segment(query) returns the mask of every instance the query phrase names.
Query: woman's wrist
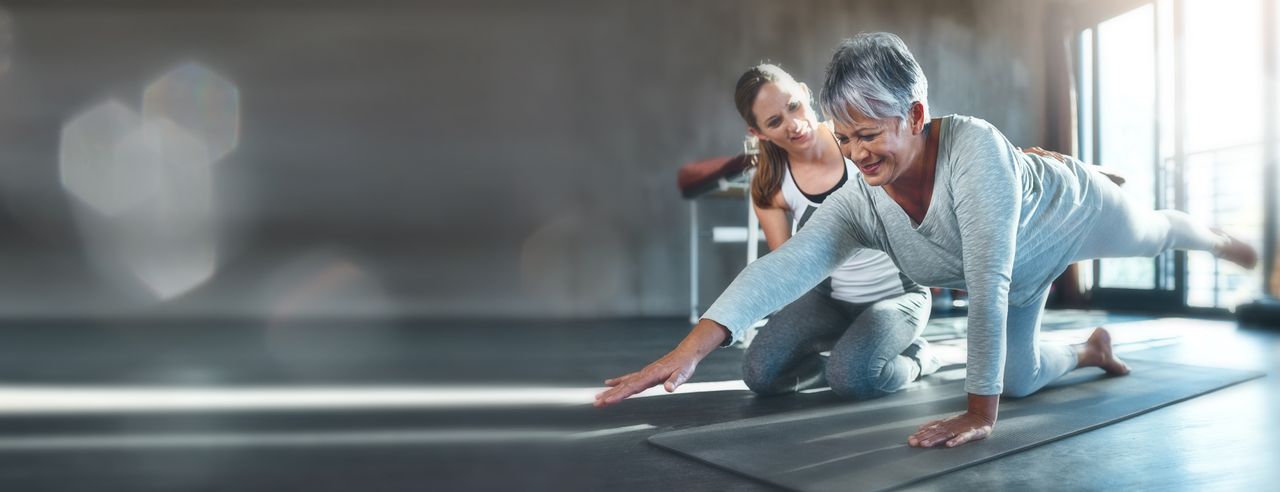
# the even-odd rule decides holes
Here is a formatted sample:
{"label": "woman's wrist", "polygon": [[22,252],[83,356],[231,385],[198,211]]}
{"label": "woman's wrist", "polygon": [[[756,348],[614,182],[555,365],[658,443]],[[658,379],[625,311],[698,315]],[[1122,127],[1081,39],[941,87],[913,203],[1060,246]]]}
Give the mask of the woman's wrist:
{"label": "woman's wrist", "polygon": [[990,424],[994,424],[997,420],[999,405],[1000,395],[981,395],[969,393],[968,398],[968,413],[983,418]]}
{"label": "woman's wrist", "polygon": [[697,323],[686,338],[680,343],[676,350],[689,353],[701,359],[717,348],[730,336],[727,328],[712,320],[704,318]]}

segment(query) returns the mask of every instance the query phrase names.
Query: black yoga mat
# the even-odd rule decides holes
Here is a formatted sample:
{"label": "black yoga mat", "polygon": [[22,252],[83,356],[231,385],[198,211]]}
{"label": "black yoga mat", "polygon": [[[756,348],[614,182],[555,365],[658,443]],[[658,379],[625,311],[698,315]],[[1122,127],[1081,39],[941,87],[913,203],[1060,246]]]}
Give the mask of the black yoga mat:
{"label": "black yoga mat", "polygon": [[966,407],[962,380],[890,395],[881,399],[756,418],[658,434],[648,438],[651,443],[689,457],[769,483],[796,490],[809,491],[881,490],[897,488],[1087,431],[1263,375],[1255,372],[1126,359],[1133,371],[1126,377],[1107,377],[1095,369],[1077,370],[1028,398],[1003,400],[994,437],[955,448],[916,449],[908,446],[905,439],[926,421],[957,414]]}

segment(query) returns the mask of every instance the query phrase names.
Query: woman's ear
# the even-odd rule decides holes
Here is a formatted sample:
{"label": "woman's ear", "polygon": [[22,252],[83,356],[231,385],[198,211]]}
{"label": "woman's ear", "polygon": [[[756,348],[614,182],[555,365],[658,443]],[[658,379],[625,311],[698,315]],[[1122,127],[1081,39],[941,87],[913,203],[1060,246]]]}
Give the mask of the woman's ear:
{"label": "woman's ear", "polygon": [[762,141],[769,141],[769,139],[763,134],[753,127],[749,126],[747,128],[747,133]]}
{"label": "woman's ear", "polygon": [[928,117],[924,104],[919,101],[916,101],[912,103],[909,113],[910,119],[910,125],[913,135],[922,133],[926,123],[927,123]]}

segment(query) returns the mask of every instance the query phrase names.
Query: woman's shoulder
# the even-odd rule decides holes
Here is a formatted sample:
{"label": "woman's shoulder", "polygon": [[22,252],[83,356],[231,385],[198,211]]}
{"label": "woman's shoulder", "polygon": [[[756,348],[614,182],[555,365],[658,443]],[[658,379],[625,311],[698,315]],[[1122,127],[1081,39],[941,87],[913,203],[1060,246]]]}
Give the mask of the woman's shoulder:
{"label": "woman's shoulder", "polygon": [[876,188],[867,184],[861,174],[857,172],[856,166],[854,166],[853,171],[844,185],[831,194],[832,197],[841,196],[840,201],[847,204],[853,205],[857,208],[862,209],[870,206],[873,194]]}
{"label": "woman's shoulder", "polygon": [[976,148],[987,150],[994,146],[998,147],[1007,140],[997,127],[980,118],[971,116],[954,114],[941,117],[943,130],[942,136],[945,147],[955,150],[967,150],[971,148]]}
{"label": "woman's shoulder", "polygon": [[943,126],[951,133],[957,135],[966,135],[974,133],[989,133],[996,130],[995,126],[983,119],[972,116],[956,114],[951,114],[938,118],[943,121]]}
{"label": "woman's shoulder", "polygon": [[850,227],[850,232],[854,234],[862,244],[871,245],[876,231],[880,230],[881,219],[878,215],[874,192],[884,192],[867,184],[859,174],[850,178],[846,185],[832,193],[823,204],[821,208],[832,208],[838,217],[842,217]]}
{"label": "woman's shoulder", "polygon": [[792,205],[787,198],[783,188],[781,187],[773,196],[770,201],[771,208],[778,209],[788,213],[792,212]]}

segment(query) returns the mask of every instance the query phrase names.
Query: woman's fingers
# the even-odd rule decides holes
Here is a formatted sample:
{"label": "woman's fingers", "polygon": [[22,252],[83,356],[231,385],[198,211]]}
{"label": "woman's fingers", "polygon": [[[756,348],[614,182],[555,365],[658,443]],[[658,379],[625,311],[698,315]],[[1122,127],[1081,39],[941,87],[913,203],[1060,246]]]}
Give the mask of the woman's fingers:
{"label": "woman's fingers", "polygon": [[918,431],[909,437],[908,443],[914,446],[927,446],[926,442],[941,432],[944,421],[938,420],[923,424]]}
{"label": "woman's fingers", "polygon": [[984,429],[979,428],[975,428],[961,433],[949,440],[946,444],[947,447],[954,447],[972,441],[984,439],[986,437]]}
{"label": "woman's fingers", "polygon": [[1063,154],[1054,151],[1050,151],[1039,147],[1031,147],[1021,151],[1025,153],[1051,158],[1065,163],[1066,159]]}
{"label": "woman's fingers", "polygon": [[[606,380],[605,384],[612,387],[596,395],[595,406],[601,407],[613,404],[641,392],[662,382],[670,376],[675,377],[668,370],[654,363],[642,370],[617,378]],[[684,382],[680,381],[677,385]]]}
{"label": "woman's fingers", "polygon": [[915,447],[928,447],[927,443],[934,433],[934,430],[927,430],[916,433],[908,439],[908,444]]}
{"label": "woman's fingers", "polygon": [[597,396],[596,401],[596,406],[606,406],[622,400],[636,393],[637,392],[630,383],[624,383],[604,392]]}
{"label": "woman's fingers", "polygon": [[674,351],[646,366],[641,370],[621,377],[605,380],[605,384],[610,388],[596,395],[595,406],[600,407],[609,405],[658,385],[662,384],[668,392],[672,392],[691,377],[698,361],[698,357],[689,355],[683,352]]}
{"label": "woman's fingers", "polygon": [[616,386],[620,384],[630,378],[632,378],[638,374],[638,372],[633,372],[619,377],[606,380],[603,382],[608,386]]}
{"label": "woman's fingers", "polygon": [[931,447],[944,440],[954,435],[948,430],[942,427],[938,427],[919,432],[915,437],[917,443],[916,445],[920,447]]}
{"label": "woman's fingers", "polygon": [[966,412],[966,414],[943,420],[933,421],[921,426],[920,430],[908,438],[908,442],[911,446],[920,447],[932,447],[942,443],[949,447],[955,447],[973,441],[985,439],[991,434],[992,426],[990,422],[977,420]]}
{"label": "woman's fingers", "polygon": [[[631,386],[630,382],[640,373],[632,373],[625,376],[611,379],[605,381],[606,386],[607,385],[612,387],[595,395],[596,406],[603,406],[613,403],[631,395],[626,393]],[[618,397],[623,394],[626,396]]]}
{"label": "woman's fingers", "polygon": [[684,383],[687,379],[686,371],[682,370],[675,370],[665,382],[664,389],[668,392],[674,392],[677,387]]}

